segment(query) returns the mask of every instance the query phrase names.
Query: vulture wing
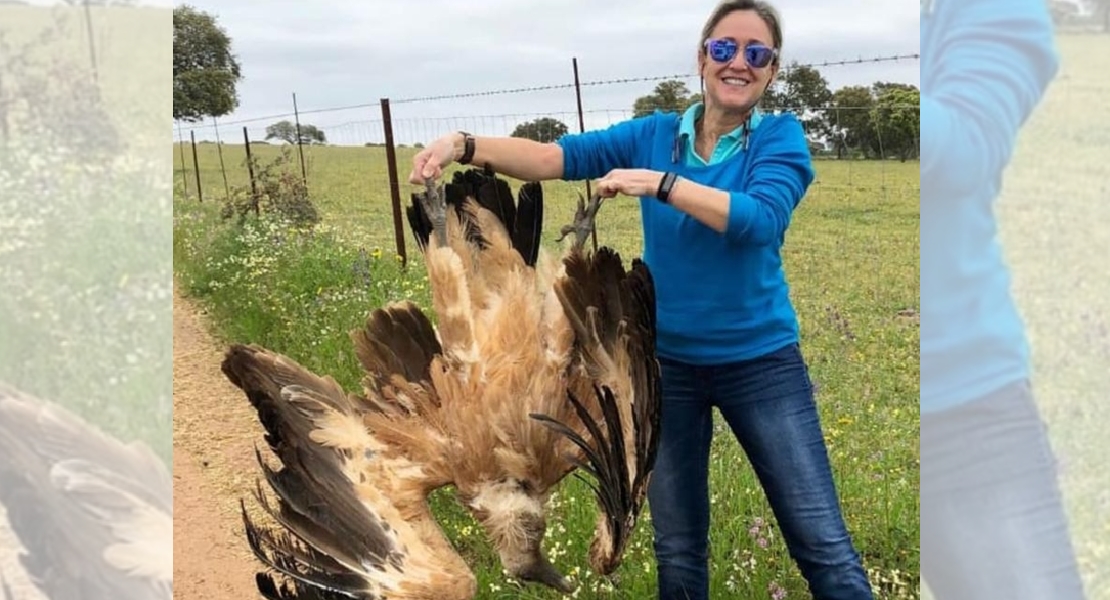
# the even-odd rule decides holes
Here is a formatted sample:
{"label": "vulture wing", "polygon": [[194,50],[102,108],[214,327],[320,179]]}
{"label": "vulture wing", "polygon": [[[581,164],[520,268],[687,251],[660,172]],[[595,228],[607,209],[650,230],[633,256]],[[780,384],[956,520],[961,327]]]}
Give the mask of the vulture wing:
{"label": "vulture wing", "polygon": [[142,443],[123,444],[57,406],[0,385],[0,579],[6,592],[20,598],[169,598],[172,594],[172,481],[162,461]]}
{"label": "vulture wing", "polygon": [[363,330],[352,335],[366,371],[365,397],[346,394],[333,379],[316,376],[288,358],[254,346],[236,345],[229,350],[222,367],[226,376],[246,393],[267,433],[266,440],[283,467],[274,470],[257,457],[269,487],[278,496],[275,508],[259,488],[256,499],[278,528],[265,528],[242,510],[249,543],[257,558],[284,578],[283,584],[267,572],[257,574],[258,589],[267,599],[286,599],[469,600],[476,592],[475,578],[436,525],[426,501],[429,492],[453,480],[448,458],[458,451],[449,444],[437,419],[439,400],[427,382],[434,377],[432,363],[439,347],[428,320],[413,304],[399,303],[373,312]]}
{"label": "vulture wing", "polygon": [[[659,368],[655,355],[655,304],[653,280],[646,264],[636,258],[627,272],[618,253],[606,246],[589,256],[582,249],[582,235],[563,261],[565,272],[555,283],[555,290],[574,335],[573,363],[568,374],[568,399],[581,426],[572,426],[568,420],[551,414],[533,416],[566,436],[585,456],[574,460],[598,482],[595,490],[601,513],[590,555],[592,568],[606,575],[619,566],[645,499],[647,487],[654,464],[659,434],[660,395]],[[588,215],[589,227],[601,199],[594,197],[590,211],[584,212],[580,203],[579,218]]]}

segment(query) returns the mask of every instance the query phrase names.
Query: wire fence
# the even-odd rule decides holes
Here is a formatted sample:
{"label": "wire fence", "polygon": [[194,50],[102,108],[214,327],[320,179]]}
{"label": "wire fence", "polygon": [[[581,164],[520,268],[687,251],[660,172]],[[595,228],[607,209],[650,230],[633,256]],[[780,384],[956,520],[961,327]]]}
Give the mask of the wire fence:
{"label": "wire fence", "polygon": [[[415,149],[450,131],[465,130],[479,136],[506,136],[539,121],[558,123],[554,134],[601,129],[636,116],[633,108],[588,104],[599,97],[583,99],[583,88],[594,91],[613,86],[697,77],[686,74],[579,82],[575,63],[575,81],[568,83],[392,99],[383,97],[379,102],[300,110],[295,93],[291,98],[292,111],[245,119],[176,125],[175,184],[183,197],[228,199],[237,187],[257,196],[256,176],[259,163],[278,156],[281,149],[293,151],[292,169],[310,191],[338,180],[387,184],[393,217],[394,245],[403,262],[407,258],[401,198]],[[859,169],[838,169],[838,177],[812,193],[837,193],[859,186],[916,197],[917,189],[903,181],[900,189],[888,180],[886,162],[915,160],[918,152],[917,104],[886,106],[779,106],[773,110],[794,112],[805,126],[812,156],[845,162],[869,160],[878,166],[864,173]],[[918,60],[918,54],[905,54],[796,66],[823,67],[880,62]],[[537,107],[525,112],[490,112],[490,97],[518,96],[515,106]],[[909,112],[913,130],[889,125],[890,119],[875,119],[875,110]],[[273,131],[280,121],[287,121],[284,132]]]}
{"label": "wire fence", "polygon": [[[632,110],[608,106],[589,108],[582,103],[583,90],[611,88],[621,85],[676,80],[686,82],[698,79],[697,73],[678,73],[580,82],[577,77],[577,63],[575,59],[573,81],[494,90],[471,91],[388,99],[393,112],[396,140],[407,145],[431,140],[436,134],[429,129],[432,124],[454,126],[464,118],[474,127],[495,118],[532,119],[547,115],[565,116],[569,120],[579,113],[584,114],[584,130],[595,129],[625,118]],[[253,140],[265,140],[267,125],[284,120],[298,120],[303,116],[311,116],[312,124],[326,135],[327,143],[338,145],[358,145],[384,142],[381,101],[350,104],[305,110],[296,110],[296,93],[292,93],[289,111],[272,113],[247,119],[186,124],[182,127],[202,141],[214,141],[222,128],[246,126]],[[460,116],[456,114],[428,118],[422,114],[432,106],[453,105],[462,100],[487,99],[492,96],[527,96],[527,100],[519,100],[520,105],[567,105],[564,111],[552,110]],[[791,69],[805,68],[822,69],[875,63],[919,61],[919,53],[900,53],[874,57],[784,65],[784,74]],[[508,134],[504,130],[480,130],[473,133]],[[574,96],[566,95],[573,90]]]}

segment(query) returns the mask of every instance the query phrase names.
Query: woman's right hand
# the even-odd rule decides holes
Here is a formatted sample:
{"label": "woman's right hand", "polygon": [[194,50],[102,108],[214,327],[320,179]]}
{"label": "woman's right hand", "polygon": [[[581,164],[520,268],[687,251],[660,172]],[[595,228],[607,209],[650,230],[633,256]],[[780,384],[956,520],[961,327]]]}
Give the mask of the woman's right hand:
{"label": "woman's right hand", "polygon": [[439,138],[431,143],[415,155],[413,159],[413,168],[409,177],[410,182],[414,184],[423,184],[428,178],[437,179],[441,177],[443,168],[450,164],[455,159],[456,137],[462,135],[458,133],[450,133]]}

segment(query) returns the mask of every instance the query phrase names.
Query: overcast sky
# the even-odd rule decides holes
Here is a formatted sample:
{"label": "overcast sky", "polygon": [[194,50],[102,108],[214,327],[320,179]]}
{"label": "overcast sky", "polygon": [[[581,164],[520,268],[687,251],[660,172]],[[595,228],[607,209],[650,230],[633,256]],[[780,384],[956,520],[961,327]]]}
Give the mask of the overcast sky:
{"label": "overcast sky", "polygon": [[[576,57],[582,83],[642,77],[645,81],[583,86],[582,99],[587,129],[630,117],[634,98],[651,93],[661,76],[695,74],[695,52],[701,26],[717,1],[631,0],[537,2],[528,0],[424,1],[280,0],[193,0],[190,4],[214,15],[230,36],[244,73],[239,89],[241,104],[235,113],[221,118],[220,137],[239,142],[244,124],[258,140],[267,125],[293,112],[292,95],[295,91],[302,122],[320,126],[333,143],[383,141],[379,98],[390,97],[397,142],[426,141],[458,127],[477,133],[507,133],[520,122],[546,115],[558,118],[578,130],[574,87],[528,92],[406,102],[396,100],[574,83],[572,59]],[[784,27],[784,61],[807,64],[915,54],[919,51],[919,5],[906,0],[853,0],[845,4],[816,0],[778,0]],[[819,67],[832,89],[882,80],[919,84],[919,61],[905,60]],[[196,128],[198,138],[212,139],[212,126]],[[692,92],[699,90],[697,77],[683,79]],[[335,111],[322,109],[360,105],[364,107]]]}

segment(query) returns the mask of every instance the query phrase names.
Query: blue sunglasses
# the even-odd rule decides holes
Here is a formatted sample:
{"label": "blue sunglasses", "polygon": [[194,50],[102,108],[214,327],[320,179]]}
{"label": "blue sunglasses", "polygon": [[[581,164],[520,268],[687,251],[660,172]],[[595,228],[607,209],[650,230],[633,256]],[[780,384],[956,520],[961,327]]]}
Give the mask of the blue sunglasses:
{"label": "blue sunglasses", "polygon": [[[729,39],[718,38],[706,40],[705,45],[708,56],[718,63],[727,63],[733,60],[739,50],[739,46],[736,41]],[[747,64],[755,68],[763,68],[770,64],[777,54],[777,50],[758,43],[750,43],[743,48],[744,58]]]}

